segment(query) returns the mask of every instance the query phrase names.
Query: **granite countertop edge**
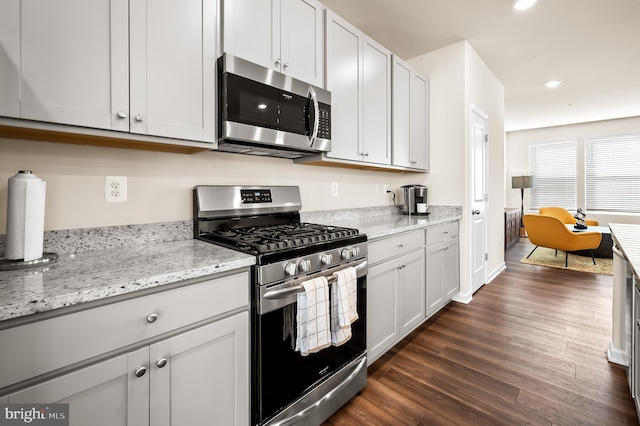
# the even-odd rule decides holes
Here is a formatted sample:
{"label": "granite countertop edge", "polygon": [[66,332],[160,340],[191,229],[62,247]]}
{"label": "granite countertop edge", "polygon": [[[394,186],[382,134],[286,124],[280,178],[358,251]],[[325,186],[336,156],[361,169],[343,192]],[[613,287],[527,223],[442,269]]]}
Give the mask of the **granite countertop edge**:
{"label": "granite countertop edge", "polygon": [[[118,247],[61,255],[57,265],[37,270],[0,271],[0,322],[121,295],[126,295],[139,291],[252,266],[256,259],[252,256],[192,239],[172,242],[152,242],[130,247]],[[380,216],[370,216],[345,218],[337,216],[341,220],[331,221],[327,216],[318,221],[324,224],[357,228],[371,240],[462,219],[461,211],[436,212],[429,216],[408,216],[395,214]],[[118,269],[112,268],[113,264],[121,265]]]}

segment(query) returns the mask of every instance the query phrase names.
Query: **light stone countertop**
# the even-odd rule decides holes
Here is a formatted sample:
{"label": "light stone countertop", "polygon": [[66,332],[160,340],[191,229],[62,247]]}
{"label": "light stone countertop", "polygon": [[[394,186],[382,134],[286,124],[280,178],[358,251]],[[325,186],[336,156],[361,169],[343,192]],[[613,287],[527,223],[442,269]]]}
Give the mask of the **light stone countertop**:
{"label": "light stone countertop", "polygon": [[[193,228],[189,221],[169,223],[45,232],[45,252],[57,252],[60,258],[49,266],[11,271],[0,271],[0,321],[23,317],[33,314],[45,312],[164,285],[254,265],[255,257],[191,238]],[[410,216],[399,214],[395,208],[366,208],[300,213],[303,221],[358,229],[371,240],[403,232],[462,219],[461,207],[431,206],[429,216]],[[171,238],[179,239],[172,242],[166,242]]]}
{"label": "light stone countertop", "polygon": [[640,225],[626,224],[618,224],[612,223],[608,225],[612,232],[612,236],[616,243],[625,256],[635,275],[640,277]]}
{"label": "light stone countertop", "polygon": [[58,260],[49,266],[10,271],[0,271],[0,321],[11,319],[124,294],[249,266],[255,264],[255,257],[198,240],[191,239],[175,242],[148,244],[72,254],[61,254]]}
{"label": "light stone countertop", "polygon": [[416,229],[421,229],[427,227],[462,219],[462,214],[454,211],[449,211],[438,214],[434,212],[426,216],[406,215],[394,215],[386,216],[366,217],[336,221],[327,221],[322,223],[330,225],[346,227],[359,229],[360,233],[366,233],[369,241]]}

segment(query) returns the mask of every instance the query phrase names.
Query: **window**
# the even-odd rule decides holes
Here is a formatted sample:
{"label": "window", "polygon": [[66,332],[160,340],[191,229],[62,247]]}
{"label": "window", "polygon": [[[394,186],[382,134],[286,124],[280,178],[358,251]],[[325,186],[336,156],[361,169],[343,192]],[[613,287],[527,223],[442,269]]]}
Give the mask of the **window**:
{"label": "window", "polygon": [[529,145],[529,173],[535,177],[535,188],[531,189],[530,196],[530,210],[536,210],[543,206],[559,206],[571,210],[576,210],[576,140],[559,142]]}
{"label": "window", "polygon": [[640,165],[638,161],[640,157],[640,134],[621,137],[614,137],[586,140],[585,147],[586,171],[586,204],[587,210],[634,213],[640,213]]}

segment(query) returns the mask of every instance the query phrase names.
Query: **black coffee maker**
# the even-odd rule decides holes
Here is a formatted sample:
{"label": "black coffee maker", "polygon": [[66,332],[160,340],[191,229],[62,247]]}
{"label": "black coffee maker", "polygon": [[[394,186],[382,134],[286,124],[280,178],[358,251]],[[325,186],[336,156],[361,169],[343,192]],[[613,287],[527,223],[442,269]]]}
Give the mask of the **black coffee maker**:
{"label": "black coffee maker", "polygon": [[412,214],[421,215],[427,214],[426,209],[428,208],[427,197],[428,188],[422,185],[410,184],[412,185],[405,185],[401,187],[403,195],[403,205],[402,210],[404,214]]}

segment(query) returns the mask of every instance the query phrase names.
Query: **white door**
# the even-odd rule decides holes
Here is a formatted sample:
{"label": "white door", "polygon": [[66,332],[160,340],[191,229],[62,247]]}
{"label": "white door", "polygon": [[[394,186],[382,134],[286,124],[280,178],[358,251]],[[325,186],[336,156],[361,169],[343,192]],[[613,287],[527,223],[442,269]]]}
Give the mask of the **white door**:
{"label": "white door", "polygon": [[472,293],[478,290],[486,281],[486,259],[487,254],[486,241],[486,206],[487,202],[486,183],[486,155],[488,139],[487,130],[487,116],[472,105],[470,113],[469,135],[471,159],[471,172],[471,241]]}

